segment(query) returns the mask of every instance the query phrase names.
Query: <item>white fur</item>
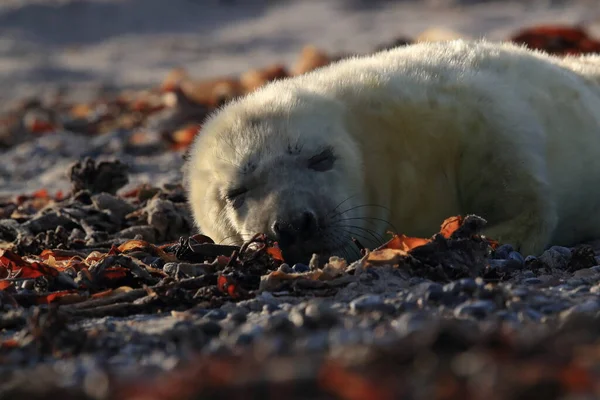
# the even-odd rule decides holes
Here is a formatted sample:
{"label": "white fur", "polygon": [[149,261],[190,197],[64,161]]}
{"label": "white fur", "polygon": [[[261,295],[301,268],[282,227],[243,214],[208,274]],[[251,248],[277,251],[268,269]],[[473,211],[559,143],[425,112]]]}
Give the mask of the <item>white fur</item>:
{"label": "white fur", "polygon": [[[186,176],[191,206],[200,230],[219,241],[231,237],[239,243],[247,234],[270,228],[268,215],[318,198],[332,198],[331,202],[314,207],[328,207],[350,197],[342,208],[360,207],[343,215],[357,218],[345,232],[382,235],[393,228],[378,219],[390,221],[398,232],[426,237],[436,232],[442,220],[452,215],[474,213],[489,220],[488,236],[519,246],[523,252],[537,254],[550,244],[570,245],[589,238],[600,238],[600,56],[557,58],[510,44],[458,41],[442,43],[424,43],[382,52],[371,56],[345,60],[305,75],[276,82],[224,107],[207,121],[193,146]],[[305,169],[284,148],[298,140],[308,156],[322,145],[332,145],[338,157],[333,171],[319,173]],[[252,191],[243,212],[233,210],[223,199],[225,189],[243,179]],[[258,168],[240,178],[240,166],[250,157]]]}

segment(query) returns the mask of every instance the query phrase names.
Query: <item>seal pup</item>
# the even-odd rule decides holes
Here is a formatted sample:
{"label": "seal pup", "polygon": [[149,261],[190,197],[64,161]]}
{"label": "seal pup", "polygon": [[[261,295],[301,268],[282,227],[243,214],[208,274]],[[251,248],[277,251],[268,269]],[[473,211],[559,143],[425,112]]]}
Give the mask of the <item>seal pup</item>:
{"label": "seal pup", "polygon": [[307,261],[314,252],[322,256],[339,255],[351,260],[360,257],[351,240],[352,236],[371,248],[384,241],[387,230],[425,238],[438,231],[441,221],[452,215],[478,214],[488,221],[484,234],[504,243],[510,243],[525,254],[539,254],[551,244],[569,245],[600,236],[600,56],[558,58],[512,44],[459,40],[450,42],[422,43],[380,52],[370,56],[346,59],[301,76],[277,81],[222,107],[207,119],[191,148],[184,172],[189,201],[198,229],[218,242],[240,243],[258,231],[269,234],[278,241],[288,262]]}

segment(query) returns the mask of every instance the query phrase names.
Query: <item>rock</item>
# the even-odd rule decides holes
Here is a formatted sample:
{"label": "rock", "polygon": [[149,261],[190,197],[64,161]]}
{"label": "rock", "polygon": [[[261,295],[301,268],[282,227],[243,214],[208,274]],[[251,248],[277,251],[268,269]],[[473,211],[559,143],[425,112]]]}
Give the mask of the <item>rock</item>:
{"label": "rock", "polygon": [[309,266],[301,263],[296,263],[292,268],[293,272],[298,273],[302,273],[307,272],[310,270]]}
{"label": "rock", "polygon": [[508,260],[512,260],[517,262],[521,265],[524,265],[525,261],[524,257],[520,253],[516,251],[513,251],[509,253],[507,258]]}
{"label": "rock", "polygon": [[278,271],[279,271],[287,274],[295,272],[287,263],[283,263],[279,266]]}
{"label": "rock", "polygon": [[585,268],[577,270],[574,272],[573,277],[578,278],[592,278],[596,277],[600,278],[600,274],[597,268],[593,267],[591,268]]}
{"label": "rock", "polygon": [[299,339],[295,341],[295,346],[298,351],[305,352],[319,352],[323,351],[327,349],[329,345],[329,339],[327,331],[320,331],[309,334],[311,335],[304,338]]}
{"label": "rock", "polygon": [[532,278],[527,278],[522,281],[523,284],[530,285],[537,285],[542,283],[542,279],[541,281],[540,279],[535,277],[530,277]]}
{"label": "rock", "polygon": [[518,312],[518,317],[520,321],[524,322],[529,321],[538,322],[542,320],[544,316],[540,312],[536,311],[531,308],[528,307]]}
{"label": "rock", "polygon": [[494,258],[499,259],[508,259],[510,253],[514,251],[514,247],[510,244],[503,244],[496,249],[494,253]]}
{"label": "rock", "polygon": [[381,296],[377,295],[371,295],[367,294],[360,297],[354,300],[350,303],[350,307],[351,311],[355,313],[368,312],[378,311],[386,313],[392,313],[395,311],[395,307],[389,304],[386,304]]}
{"label": "rock", "polygon": [[600,300],[596,299],[591,299],[579,304],[575,305],[564,311],[560,313],[560,318],[563,319],[569,318],[575,315],[595,314],[600,311]]}
{"label": "rock", "polygon": [[546,315],[556,314],[568,308],[569,308],[569,304],[558,302],[553,303],[547,304],[539,308],[540,312]]}
{"label": "rock", "polygon": [[496,307],[495,303],[489,300],[478,300],[474,301],[467,302],[459,306],[455,309],[454,314],[457,317],[472,317],[476,319],[482,319],[490,314],[495,311]]}
{"label": "rock", "polygon": [[571,259],[571,250],[565,247],[559,246],[553,246],[545,251],[539,258],[540,261],[550,268],[555,269],[567,269],[569,262]]}
{"label": "rock", "polygon": [[196,326],[205,334],[210,337],[211,336],[217,336],[221,332],[222,328],[217,322],[210,320],[201,320],[203,321],[197,323]]}
{"label": "rock", "polygon": [[398,318],[391,321],[391,325],[401,336],[405,336],[414,332],[420,331],[426,328],[433,321],[432,314],[421,311],[416,311],[414,312],[407,312],[402,315]]}
{"label": "rock", "polygon": [[97,193],[106,192],[110,194],[114,194],[129,181],[128,174],[128,167],[117,160],[113,161],[107,161],[96,163],[95,159],[87,158],[73,164],[69,171],[69,176],[73,189],[74,193],[84,190],[89,190],[90,193]]}
{"label": "rock", "polygon": [[269,303],[268,303],[263,306],[262,312],[268,314],[272,313],[278,310],[279,310],[279,306],[277,304]]}
{"label": "rock", "polygon": [[219,309],[213,309],[204,315],[204,318],[217,321],[225,319],[227,316],[227,312],[224,311]]}
{"label": "rock", "polygon": [[291,320],[288,313],[284,312],[281,312],[270,316],[267,321],[264,328],[266,333],[288,333],[293,331],[296,325]]}
{"label": "rock", "polygon": [[478,285],[474,279],[470,278],[463,278],[458,280],[457,280],[444,285],[443,289],[445,292],[449,292],[455,294],[461,293],[472,294],[478,289]]}
{"label": "rock", "polygon": [[236,310],[232,312],[228,315],[228,319],[238,324],[243,323],[247,321],[247,317],[245,312]]}

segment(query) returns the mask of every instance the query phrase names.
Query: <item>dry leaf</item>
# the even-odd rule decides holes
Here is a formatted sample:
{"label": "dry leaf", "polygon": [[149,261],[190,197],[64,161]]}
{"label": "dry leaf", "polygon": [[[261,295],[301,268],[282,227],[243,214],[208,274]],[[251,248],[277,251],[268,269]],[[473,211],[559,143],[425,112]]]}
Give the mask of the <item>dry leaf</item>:
{"label": "dry leaf", "polygon": [[295,64],[292,69],[292,75],[301,75],[315,69],[329,64],[331,61],[330,57],[325,53],[312,45],[306,45],[302,50],[300,54],[299,58]]}

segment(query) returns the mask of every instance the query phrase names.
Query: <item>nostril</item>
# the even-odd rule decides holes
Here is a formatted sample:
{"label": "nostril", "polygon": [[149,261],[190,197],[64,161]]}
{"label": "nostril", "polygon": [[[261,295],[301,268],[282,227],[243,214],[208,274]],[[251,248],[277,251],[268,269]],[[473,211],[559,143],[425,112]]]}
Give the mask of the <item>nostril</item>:
{"label": "nostril", "polygon": [[316,218],[313,212],[309,211],[304,211],[302,215],[302,217],[298,227],[299,231],[305,234],[309,234],[315,231],[317,223]]}
{"label": "nostril", "polygon": [[275,235],[278,235],[281,230],[281,223],[278,221],[274,221],[271,227],[272,231]]}
{"label": "nostril", "polygon": [[287,223],[281,220],[277,220],[273,223],[271,228],[276,240],[278,241],[280,245],[284,245],[291,244],[294,240],[294,233],[291,226]]}
{"label": "nostril", "polygon": [[307,210],[296,216],[297,217],[289,220],[287,219],[279,219],[273,222],[271,229],[276,239],[280,245],[288,245],[296,242],[299,240],[308,239],[317,229],[317,220],[315,214],[311,211]]}

